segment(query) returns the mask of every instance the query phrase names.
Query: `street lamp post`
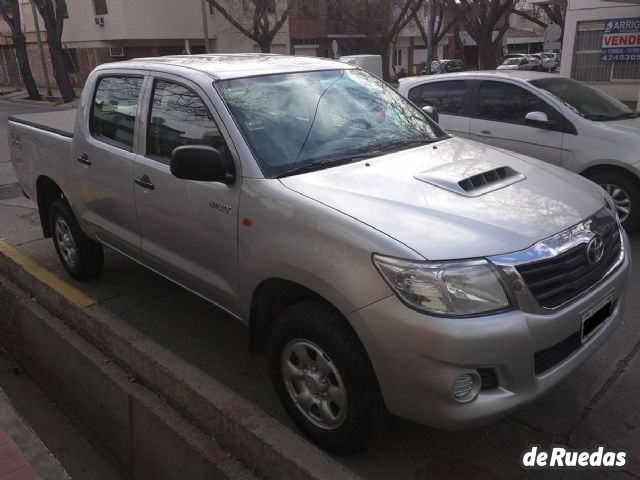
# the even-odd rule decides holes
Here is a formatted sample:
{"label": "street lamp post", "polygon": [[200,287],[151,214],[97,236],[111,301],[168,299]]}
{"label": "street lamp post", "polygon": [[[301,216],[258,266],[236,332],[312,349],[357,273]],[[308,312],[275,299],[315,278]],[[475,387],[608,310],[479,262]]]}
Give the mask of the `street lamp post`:
{"label": "street lamp post", "polygon": [[209,38],[208,18],[207,13],[207,7],[206,9],[207,4],[206,0],[201,0],[202,13],[203,25],[204,38],[205,50],[206,53],[210,53]]}

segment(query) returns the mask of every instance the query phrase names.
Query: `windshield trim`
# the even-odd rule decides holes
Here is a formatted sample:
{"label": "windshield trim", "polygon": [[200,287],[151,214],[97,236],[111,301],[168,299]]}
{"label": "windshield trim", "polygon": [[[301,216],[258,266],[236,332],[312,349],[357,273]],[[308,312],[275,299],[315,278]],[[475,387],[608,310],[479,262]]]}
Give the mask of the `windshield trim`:
{"label": "windshield trim", "polygon": [[[347,64],[345,64],[345,68],[323,68],[302,72],[289,71],[285,72],[258,74],[260,75],[248,75],[231,79],[216,78],[212,81],[212,85],[216,91],[229,116],[232,120],[238,132],[241,136],[246,146],[250,151],[257,166],[265,179],[278,179],[280,174],[284,172],[270,174],[265,171],[261,161],[259,161],[260,156],[255,150],[253,145],[248,139],[240,126],[236,117],[231,110],[219,86],[225,82],[237,80],[274,76],[288,75],[298,73],[331,72],[362,71],[384,83],[389,90],[425,118],[430,125],[435,136],[432,143],[434,143],[453,138],[445,131],[422,110],[409,100],[403,96],[394,88],[385,81],[361,68]],[[408,148],[386,153],[382,155],[373,155],[368,158],[373,158],[419,147],[408,147]],[[333,168],[341,165],[332,165],[328,164],[326,168]],[[348,163],[358,162],[367,159],[363,158]],[[372,146],[371,152],[376,151]]]}

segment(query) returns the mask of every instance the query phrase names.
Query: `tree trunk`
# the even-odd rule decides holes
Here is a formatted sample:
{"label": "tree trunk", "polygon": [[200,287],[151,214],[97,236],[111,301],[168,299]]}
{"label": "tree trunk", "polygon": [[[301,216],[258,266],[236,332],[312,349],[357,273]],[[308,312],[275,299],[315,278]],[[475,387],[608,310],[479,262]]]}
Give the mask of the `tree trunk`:
{"label": "tree trunk", "polygon": [[260,47],[262,53],[270,53],[271,51],[270,47],[271,45],[271,40],[261,39],[258,43]]}
{"label": "tree trunk", "polygon": [[26,41],[24,35],[22,35],[18,38],[13,38],[14,47],[15,49],[17,62],[24,85],[28,93],[29,99],[34,100],[41,100],[41,98],[33,76],[29,62],[27,49],[26,46]]}
{"label": "tree trunk", "polygon": [[459,23],[456,22],[454,29],[454,35],[455,53],[454,57],[462,61],[465,66],[466,64],[466,60],[464,52],[464,45],[460,37],[460,28]]}
{"label": "tree trunk", "polygon": [[49,41],[50,36],[48,33],[48,43],[53,69],[53,73],[60,91],[63,102],[68,103],[75,99],[76,95],[71,83],[64,56],[65,53],[60,42]]}
{"label": "tree trunk", "polygon": [[387,82],[391,81],[390,67],[390,63],[389,44],[384,48],[380,48],[379,53],[382,59],[382,66],[383,80]]}
{"label": "tree trunk", "polygon": [[482,39],[477,42],[478,46],[478,65],[480,70],[494,70],[497,65],[495,54],[495,46],[493,42],[489,39]]}

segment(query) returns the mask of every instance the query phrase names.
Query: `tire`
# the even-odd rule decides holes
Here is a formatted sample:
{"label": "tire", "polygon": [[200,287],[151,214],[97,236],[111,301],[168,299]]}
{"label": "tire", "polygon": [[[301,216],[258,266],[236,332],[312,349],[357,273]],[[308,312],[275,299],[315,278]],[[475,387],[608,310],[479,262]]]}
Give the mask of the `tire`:
{"label": "tire", "polygon": [[[608,192],[612,197],[618,208],[618,213],[623,225],[628,232],[636,231],[640,226],[640,185],[636,177],[629,173],[623,173],[616,171],[599,171],[592,174],[586,174],[587,178],[598,184]],[[628,209],[628,213],[624,212]]]}
{"label": "tire", "polygon": [[53,202],[50,209],[49,223],[54,245],[59,258],[64,267],[73,278],[84,281],[91,280],[97,278],[103,270],[104,260],[103,246],[90,239],[83,233],[67,201],[62,198]]}
{"label": "tire", "polygon": [[[326,450],[342,454],[352,454],[364,448],[385,420],[387,415],[372,366],[362,344],[344,317],[331,306],[321,301],[305,300],[286,309],[278,316],[270,332],[268,346],[268,361],[271,378],[278,396],[285,409],[301,431],[313,442]],[[315,389],[323,402],[316,397],[314,401],[324,405],[331,413],[330,420],[322,420],[319,405],[306,408],[293,400],[293,395],[298,393],[300,398],[310,398],[307,394]],[[313,365],[313,353],[319,350],[327,355],[315,357],[315,366],[319,368],[319,372],[313,372],[313,368],[295,370],[296,375],[303,371],[307,372],[303,378],[285,382],[284,365],[295,367],[296,359],[301,367]],[[318,393],[318,386],[328,391]]]}

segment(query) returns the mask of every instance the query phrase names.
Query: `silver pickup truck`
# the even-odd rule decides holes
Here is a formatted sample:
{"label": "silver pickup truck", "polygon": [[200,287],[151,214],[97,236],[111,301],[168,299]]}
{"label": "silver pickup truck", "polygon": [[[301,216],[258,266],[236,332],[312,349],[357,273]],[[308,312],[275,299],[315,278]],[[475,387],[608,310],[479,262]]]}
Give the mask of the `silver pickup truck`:
{"label": "silver pickup truck", "polygon": [[567,377],[614,332],[622,317],[630,263],[627,242],[611,198],[599,186],[575,174],[524,156],[447,135],[423,112],[377,78],[356,67],[327,60],[250,54],[142,59],[100,66],[89,77],[78,111],[11,117],[9,124],[10,153],[25,194],[37,202],[44,234],[52,237],[58,256],[71,276],[87,280],[97,277],[103,268],[103,246],[114,249],[218,305],[250,327],[255,346],[264,345],[274,386],[287,412],[306,435],[325,448],[345,453],[363,447],[387,412],[442,429],[466,428],[489,422],[534,399]]}

